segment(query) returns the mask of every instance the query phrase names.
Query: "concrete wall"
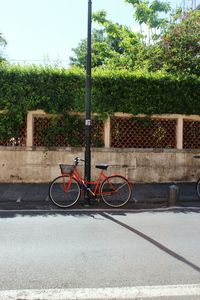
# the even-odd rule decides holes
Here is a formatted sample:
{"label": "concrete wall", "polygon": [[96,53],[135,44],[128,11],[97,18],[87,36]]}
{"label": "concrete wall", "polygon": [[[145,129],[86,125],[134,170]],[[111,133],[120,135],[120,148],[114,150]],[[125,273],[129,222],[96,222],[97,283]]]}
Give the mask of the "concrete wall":
{"label": "concrete wall", "polygon": [[[92,149],[92,177],[96,177],[98,170],[93,166],[98,163],[108,163],[110,166],[108,170],[108,174],[115,173],[121,173],[133,181],[138,182],[160,182],[183,181],[195,181],[200,174],[200,159],[194,159],[193,155],[200,154],[200,151],[193,151],[169,149],[164,150],[146,149],[98,149]],[[71,148],[52,150],[48,151],[42,148],[35,149],[30,147],[0,147],[0,182],[48,182],[60,174],[59,163],[72,164],[73,158],[77,156],[84,158],[84,149],[80,148]],[[83,168],[81,165],[80,169],[81,173]]]}

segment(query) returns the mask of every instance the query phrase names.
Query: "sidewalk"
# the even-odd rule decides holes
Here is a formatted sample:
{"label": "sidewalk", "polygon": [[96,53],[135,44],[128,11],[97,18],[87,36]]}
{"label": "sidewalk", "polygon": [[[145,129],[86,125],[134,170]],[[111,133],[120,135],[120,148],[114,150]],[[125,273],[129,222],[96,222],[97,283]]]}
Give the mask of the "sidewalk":
{"label": "sidewalk", "polygon": [[[47,183],[38,184],[16,183],[0,183],[0,210],[35,209],[50,209],[52,210],[56,208],[50,201],[48,196],[48,192],[49,184]],[[124,208],[131,209],[165,207],[169,206],[168,202],[169,188],[173,183],[138,183],[133,186],[133,192],[132,197],[130,201]],[[176,206],[187,207],[200,207],[200,200],[197,195],[195,187],[195,183],[177,183],[179,190],[179,200]],[[91,203],[91,208],[95,209],[102,208],[109,208],[104,204],[92,198]],[[78,203],[75,207],[80,209],[84,207],[84,199],[80,199]]]}

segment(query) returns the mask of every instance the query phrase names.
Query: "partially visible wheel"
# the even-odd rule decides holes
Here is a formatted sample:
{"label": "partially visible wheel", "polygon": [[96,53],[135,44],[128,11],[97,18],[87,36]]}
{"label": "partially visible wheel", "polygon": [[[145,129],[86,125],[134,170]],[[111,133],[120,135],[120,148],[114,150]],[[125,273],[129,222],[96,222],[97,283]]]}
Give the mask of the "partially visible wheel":
{"label": "partially visible wheel", "polygon": [[122,176],[118,175],[114,175],[106,178],[103,182],[100,189],[102,198],[105,203],[110,206],[116,208],[121,207],[127,203],[131,197],[132,191],[130,184],[127,179]]}
{"label": "partially visible wheel", "polygon": [[49,190],[49,196],[53,203],[57,206],[63,208],[67,208],[72,206],[79,200],[80,196],[80,188],[79,184],[77,180],[73,179],[69,176],[65,175],[58,177],[54,179],[50,185]]}
{"label": "partially visible wheel", "polygon": [[200,177],[198,181],[197,180],[196,188],[199,199],[200,197]]}

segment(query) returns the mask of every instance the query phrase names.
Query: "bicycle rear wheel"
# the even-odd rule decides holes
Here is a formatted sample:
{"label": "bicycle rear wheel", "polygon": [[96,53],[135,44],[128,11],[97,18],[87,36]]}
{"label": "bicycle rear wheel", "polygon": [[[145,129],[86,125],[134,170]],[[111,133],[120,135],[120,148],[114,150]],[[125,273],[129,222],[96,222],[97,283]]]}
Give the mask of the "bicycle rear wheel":
{"label": "bicycle rear wheel", "polygon": [[199,199],[200,197],[200,177],[198,181],[197,180],[196,188]]}
{"label": "bicycle rear wheel", "polygon": [[63,208],[67,208],[72,206],[79,200],[80,196],[80,187],[78,181],[73,178],[67,175],[63,175],[58,177],[54,179],[50,185],[49,190],[49,196],[53,203],[57,206]]}
{"label": "bicycle rear wheel", "polygon": [[112,207],[117,208],[124,206],[129,200],[131,196],[132,192],[132,190],[130,184],[127,179],[122,176],[118,175],[113,175],[108,177],[103,181],[103,182],[100,190],[103,201],[108,205]]}

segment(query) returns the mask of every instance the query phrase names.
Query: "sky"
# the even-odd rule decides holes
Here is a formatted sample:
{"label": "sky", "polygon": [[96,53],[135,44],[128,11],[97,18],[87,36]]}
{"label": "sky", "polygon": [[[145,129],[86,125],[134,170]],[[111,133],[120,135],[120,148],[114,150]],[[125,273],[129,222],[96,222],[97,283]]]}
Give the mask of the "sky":
{"label": "sky", "polygon": [[[73,55],[72,48],[76,48],[81,39],[87,38],[87,22],[88,0],[0,0],[1,13],[0,24],[0,31],[8,42],[4,52],[8,60],[13,63],[28,63],[43,64],[55,61],[59,61],[61,65],[65,67],[69,64],[69,57]],[[132,6],[123,0],[92,0],[92,12],[103,9],[107,12],[107,17],[113,21],[134,28],[135,24],[132,16],[133,12]],[[180,4],[182,0],[171,1],[173,7]],[[95,29],[95,23],[91,26]]]}

